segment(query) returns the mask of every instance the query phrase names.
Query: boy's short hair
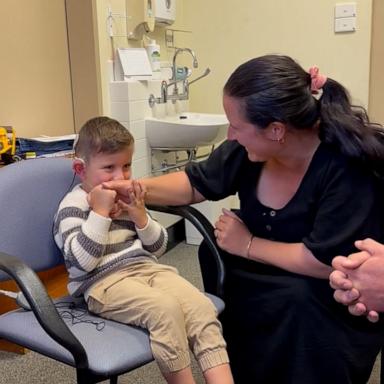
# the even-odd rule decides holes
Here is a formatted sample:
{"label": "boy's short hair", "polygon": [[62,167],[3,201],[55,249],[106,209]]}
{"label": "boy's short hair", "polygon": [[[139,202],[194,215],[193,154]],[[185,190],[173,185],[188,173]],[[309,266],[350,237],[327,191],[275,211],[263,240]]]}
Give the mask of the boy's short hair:
{"label": "boy's short hair", "polygon": [[104,116],[89,119],[81,128],[76,142],[74,146],[75,156],[87,161],[92,156],[99,153],[108,153],[110,154],[118,152],[134,144],[134,139],[130,132],[120,123],[117,120]]}

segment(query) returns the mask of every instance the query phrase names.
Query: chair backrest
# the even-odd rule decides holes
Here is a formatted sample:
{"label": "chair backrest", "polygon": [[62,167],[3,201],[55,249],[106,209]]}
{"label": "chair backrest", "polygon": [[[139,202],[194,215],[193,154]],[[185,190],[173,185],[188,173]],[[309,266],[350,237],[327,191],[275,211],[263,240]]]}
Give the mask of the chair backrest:
{"label": "chair backrest", "polygon": [[[28,265],[36,271],[48,269],[64,262],[61,254],[54,241],[52,232],[54,216],[61,200],[70,188],[75,179],[71,166],[71,160],[66,158],[43,158],[21,161],[0,169],[0,251],[19,257]],[[5,274],[0,272],[0,281],[10,278]]]}

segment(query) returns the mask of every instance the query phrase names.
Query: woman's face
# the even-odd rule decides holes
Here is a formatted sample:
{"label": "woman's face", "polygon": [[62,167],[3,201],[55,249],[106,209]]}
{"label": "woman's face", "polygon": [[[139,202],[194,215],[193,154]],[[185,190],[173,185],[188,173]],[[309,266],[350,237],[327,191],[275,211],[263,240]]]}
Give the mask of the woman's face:
{"label": "woman's face", "polygon": [[272,130],[271,126],[262,129],[246,120],[244,116],[243,107],[239,99],[224,95],[223,100],[223,104],[226,115],[229,121],[229,127],[227,136],[228,140],[235,140],[245,148],[248,153],[249,160],[255,162],[262,161],[266,161],[275,155],[278,146],[276,136]]}

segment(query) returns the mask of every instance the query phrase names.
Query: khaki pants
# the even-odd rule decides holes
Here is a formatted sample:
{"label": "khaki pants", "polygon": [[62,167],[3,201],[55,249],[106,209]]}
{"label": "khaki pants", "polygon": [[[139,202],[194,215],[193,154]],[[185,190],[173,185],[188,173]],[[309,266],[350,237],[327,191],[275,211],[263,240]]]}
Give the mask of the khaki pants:
{"label": "khaki pants", "polygon": [[152,262],[144,262],[130,265],[98,282],[90,289],[88,303],[89,310],[105,318],[142,327],[149,331],[152,351],[155,359],[163,372],[172,372],[180,370],[190,365],[189,348],[190,347],[203,372],[208,369],[228,362],[225,342],[222,336],[221,326],[217,318],[217,313],[212,301],[186,280],[180,276],[175,268]]}

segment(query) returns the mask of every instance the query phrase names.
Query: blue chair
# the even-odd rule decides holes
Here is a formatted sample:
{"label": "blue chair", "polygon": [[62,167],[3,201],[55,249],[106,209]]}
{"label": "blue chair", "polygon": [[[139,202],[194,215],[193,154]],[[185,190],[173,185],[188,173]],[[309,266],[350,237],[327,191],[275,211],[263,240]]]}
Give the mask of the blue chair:
{"label": "blue chair", "polygon": [[[48,158],[22,161],[0,169],[0,281],[13,279],[23,293],[32,310],[17,309],[0,316],[0,338],[7,340],[74,367],[77,371],[77,383],[96,383],[107,379],[116,384],[118,376],[140,367],[153,360],[147,330],[100,318],[88,312],[83,302],[76,302],[69,296],[52,301],[35,272],[49,269],[65,262],[53,239],[52,230],[53,218],[60,201],[75,181],[70,160],[62,158]],[[217,296],[209,295],[220,312],[224,309],[224,302],[220,299],[224,277],[224,268],[215,245],[212,226],[199,212],[191,207],[156,207],[152,206],[148,208],[181,216],[191,221],[203,236],[211,249],[219,270],[216,287]],[[81,322],[74,321],[81,313]]]}

